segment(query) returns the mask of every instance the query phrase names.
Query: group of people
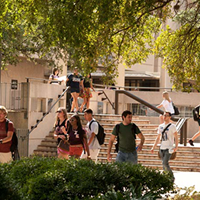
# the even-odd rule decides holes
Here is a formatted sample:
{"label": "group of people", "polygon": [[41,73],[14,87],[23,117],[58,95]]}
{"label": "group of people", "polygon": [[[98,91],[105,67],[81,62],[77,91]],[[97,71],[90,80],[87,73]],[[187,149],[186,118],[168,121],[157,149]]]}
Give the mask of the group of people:
{"label": "group of people", "polygon": [[[81,74],[80,75],[77,67],[75,67],[73,73],[68,76],[66,80],[66,85],[69,86],[70,86],[70,90],[72,101],[71,108],[70,112],[74,112],[76,109],[76,112],[83,112],[84,106],[88,109],[90,104],[90,98],[92,97],[91,88],[95,93],[95,90],[92,85],[92,81],[91,74],[89,74],[84,77]],[[60,80],[59,79],[59,70],[58,68],[54,68],[52,73],[49,78],[50,84],[58,84]],[[78,101],[78,97],[79,97],[83,98],[83,102],[79,108]]]}
{"label": "group of people", "polygon": [[[100,148],[96,135],[98,134],[98,125],[97,121],[93,118],[93,112],[91,109],[87,109],[84,111],[84,115],[85,119],[87,122],[87,124],[85,128],[83,128],[79,115],[77,114],[72,115],[68,120],[67,115],[67,113],[65,108],[59,108],[57,111],[57,118],[55,124],[54,138],[56,138],[58,144],[57,149],[58,157],[61,158],[65,159],[69,159],[69,155],[71,157],[80,158],[84,158],[91,159],[96,161]],[[66,145],[66,148],[62,148],[64,147],[59,145],[60,144],[62,140],[63,140]],[[93,121],[94,122],[90,125],[91,121]]]}
{"label": "group of people", "polygon": [[[67,115],[65,109],[59,108],[57,112],[57,119],[55,125],[56,128],[54,133],[54,137],[58,140],[58,144],[62,140],[69,144],[69,149],[64,150],[58,145],[57,150],[59,158],[69,159],[69,156],[77,158],[84,158],[91,159],[97,161],[97,157],[99,153],[101,147],[98,142],[96,135],[98,134],[98,125],[97,121],[93,117],[93,113],[91,109],[86,109],[84,112],[84,117],[87,122],[87,124],[85,128],[82,127],[80,118],[78,114],[72,115],[70,119],[67,119]],[[112,147],[116,137],[119,145],[116,160],[116,162],[129,162],[137,165],[138,161],[137,152],[142,150],[145,139],[139,128],[136,124],[132,123],[132,113],[127,110],[122,113],[122,122],[114,127],[109,141],[107,154],[107,158],[108,162],[112,162]],[[158,143],[161,141],[160,149],[159,152],[161,157],[164,170],[168,171],[173,174],[171,169],[169,165],[169,160],[173,152],[176,152],[178,148],[178,134],[175,125],[171,123],[171,118],[172,114],[169,112],[164,112],[163,117],[164,123],[160,124],[157,131],[158,135],[152,148],[150,151],[153,153]],[[140,143],[136,146],[136,136],[140,139]],[[92,120],[94,123],[90,124]]]}

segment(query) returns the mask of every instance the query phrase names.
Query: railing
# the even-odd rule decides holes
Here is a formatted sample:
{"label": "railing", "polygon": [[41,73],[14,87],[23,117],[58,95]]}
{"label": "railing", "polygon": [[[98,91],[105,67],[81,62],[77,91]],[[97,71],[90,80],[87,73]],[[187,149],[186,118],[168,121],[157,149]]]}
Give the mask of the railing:
{"label": "railing", "polygon": [[[155,106],[147,102],[131,93],[127,91],[123,90],[116,90],[115,93],[115,114],[118,114],[118,110],[119,94],[123,94],[128,96],[129,97],[142,104],[148,107],[156,112],[163,115],[164,111],[159,109]],[[183,118],[173,117],[170,119],[177,122],[176,125],[178,133],[180,130],[180,144],[183,144],[183,139],[184,141],[184,146],[186,146],[187,140],[187,118]]]}
{"label": "railing", "polygon": [[129,86],[117,86],[107,85],[97,84],[93,83],[93,87],[94,86],[97,88],[108,89],[112,89],[112,87],[115,91],[115,89],[118,90],[122,89],[127,90],[137,90],[135,91],[139,90],[137,91],[142,90],[148,90],[150,91],[155,90],[153,91],[158,90],[156,91],[164,90],[171,91],[175,91],[175,89],[170,87],[171,88],[167,87],[145,87]]}
{"label": "railing", "polygon": [[105,98],[102,99],[102,101],[107,99],[113,110],[114,109],[115,111],[114,103],[112,103],[107,95],[104,91],[105,90],[98,90],[99,93],[97,94],[100,95],[104,94]]}
{"label": "railing", "polygon": [[63,92],[60,96],[59,94],[59,97],[49,109],[46,113],[44,113],[42,118],[36,121],[38,122],[33,126],[32,126],[30,131],[28,133],[29,136],[30,134],[43,120],[50,112],[52,109],[59,101],[69,89],[71,87],[67,87]]}

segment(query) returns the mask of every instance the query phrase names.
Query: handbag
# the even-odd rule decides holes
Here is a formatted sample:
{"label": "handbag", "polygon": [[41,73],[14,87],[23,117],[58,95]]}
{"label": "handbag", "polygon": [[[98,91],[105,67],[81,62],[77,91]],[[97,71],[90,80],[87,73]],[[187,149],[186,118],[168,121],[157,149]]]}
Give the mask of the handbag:
{"label": "handbag", "polygon": [[63,150],[68,151],[69,151],[69,146],[70,146],[68,142],[66,140],[64,141],[65,140],[60,140],[60,141],[57,147]]}
{"label": "handbag", "polygon": [[[170,158],[170,160],[174,160],[176,157],[176,152],[173,152]],[[161,151],[158,151],[158,155],[159,159],[161,159],[160,152]]]}
{"label": "handbag", "polygon": [[174,109],[174,115],[179,115],[180,113],[178,109],[174,104],[172,101],[172,105]]}

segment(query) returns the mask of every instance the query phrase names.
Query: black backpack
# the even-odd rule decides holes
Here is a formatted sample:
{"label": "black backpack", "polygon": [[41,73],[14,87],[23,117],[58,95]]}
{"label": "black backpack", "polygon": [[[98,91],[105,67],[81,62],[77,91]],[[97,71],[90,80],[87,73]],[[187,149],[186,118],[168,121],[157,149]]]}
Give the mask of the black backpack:
{"label": "black backpack", "polygon": [[[119,149],[119,136],[120,124],[117,124],[116,127],[117,143],[115,145],[115,152],[117,153]],[[134,139],[136,139],[136,134],[135,136],[136,131],[136,127],[137,127],[133,122],[132,124],[132,129],[131,129],[134,136]]]}
{"label": "black backpack", "polygon": [[198,121],[199,119],[199,110],[200,106],[199,105],[197,106],[193,109],[193,117],[194,121]]}
{"label": "black backpack", "polygon": [[89,129],[91,130],[91,125],[94,121],[97,122],[98,126],[98,134],[96,136],[100,145],[103,145],[104,143],[105,138],[106,134],[104,132],[104,128],[99,124],[100,123],[94,120],[92,120],[89,125]]}
{"label": "black backpack", "polygon": [[[10,148],[10,152],[11,150],[13,160],[18,160],[20,159],[18,149],[18,139],[14,128],[13,134],[11,142],[12,140],[12,143]],[[10,120],[8,119],[6,119],[6,134],[8,131],[8,124]]]}

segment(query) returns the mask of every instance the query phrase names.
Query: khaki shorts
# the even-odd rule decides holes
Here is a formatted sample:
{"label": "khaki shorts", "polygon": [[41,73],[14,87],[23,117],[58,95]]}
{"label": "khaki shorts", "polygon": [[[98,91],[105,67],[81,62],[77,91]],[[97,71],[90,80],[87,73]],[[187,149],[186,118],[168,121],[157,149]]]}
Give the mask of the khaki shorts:
{"label": "khaki shorts", "polygon": [[7,163],[13,161],[12,157],[11,152],[5,153],[0,152],[0,163]]}

